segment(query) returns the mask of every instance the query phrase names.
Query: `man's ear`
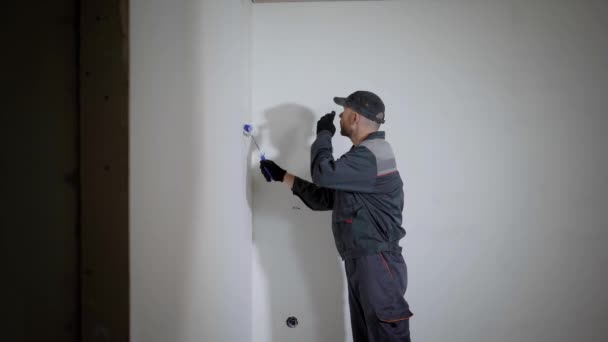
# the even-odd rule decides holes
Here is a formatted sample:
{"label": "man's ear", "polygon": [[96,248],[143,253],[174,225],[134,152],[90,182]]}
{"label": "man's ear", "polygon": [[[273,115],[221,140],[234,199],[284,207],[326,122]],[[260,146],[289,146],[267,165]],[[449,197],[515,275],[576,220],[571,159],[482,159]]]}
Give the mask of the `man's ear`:
{"label": "man's ear", "polygon": [[352,113],[356,115],[353,115],[353,123],[359,123],[361,119],[361,115],[357,112],[354,112]]}

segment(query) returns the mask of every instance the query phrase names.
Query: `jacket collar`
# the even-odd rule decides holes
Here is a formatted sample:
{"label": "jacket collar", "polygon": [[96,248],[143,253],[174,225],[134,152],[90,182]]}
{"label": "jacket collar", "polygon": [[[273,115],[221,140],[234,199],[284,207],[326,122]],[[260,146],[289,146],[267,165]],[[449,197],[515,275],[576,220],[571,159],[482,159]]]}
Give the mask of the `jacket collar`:
{"label": "jacket collar", "polygon": [[376,131],[378,132],[374,132],[368,135],[363,141],[374,139],[385,139],[385,131]]}

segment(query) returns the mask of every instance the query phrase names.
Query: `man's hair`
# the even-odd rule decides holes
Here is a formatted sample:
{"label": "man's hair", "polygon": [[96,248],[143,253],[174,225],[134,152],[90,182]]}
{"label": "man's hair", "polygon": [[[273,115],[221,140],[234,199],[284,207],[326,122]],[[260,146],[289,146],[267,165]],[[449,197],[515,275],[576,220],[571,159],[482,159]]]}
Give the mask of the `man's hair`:
{"label": "man's hair", "polygon": [[379,130],[381,124],[373,120],[371,120],[364,116],[360,114],[359,114],[361,118],[361,121],[364,125],[372,130],[377,131]]}

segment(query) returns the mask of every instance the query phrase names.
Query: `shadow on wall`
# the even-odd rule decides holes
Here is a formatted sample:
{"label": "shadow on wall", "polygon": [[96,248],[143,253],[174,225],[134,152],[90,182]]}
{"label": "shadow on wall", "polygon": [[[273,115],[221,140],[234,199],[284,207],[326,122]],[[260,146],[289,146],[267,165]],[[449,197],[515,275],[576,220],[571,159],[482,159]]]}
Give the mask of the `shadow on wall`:
{"label": "shadow on wall", "polygon": [[[266,183],[256,162],[253,180],[253,218],[254,250],[257,252],[266,287],[262,292],[267,294],[268,312],[271,323],[271,341],[307,340],[320,342],[329,341],[344,341],[343,283],[342,270],[331,231],[331,212],[314,212],[308,208],[281,183]],[[310,181],[310,142],[314,137],[313,129],[317,119],[311,109],[295,104],[283,104],[264,111],[265,124],[258,127],[259,144],[264,148],[271,146],[278,152],[268,156],[287,171]],[[294,329],[287,328],[285,321],[288,316],[297,316],[300,325]]]}

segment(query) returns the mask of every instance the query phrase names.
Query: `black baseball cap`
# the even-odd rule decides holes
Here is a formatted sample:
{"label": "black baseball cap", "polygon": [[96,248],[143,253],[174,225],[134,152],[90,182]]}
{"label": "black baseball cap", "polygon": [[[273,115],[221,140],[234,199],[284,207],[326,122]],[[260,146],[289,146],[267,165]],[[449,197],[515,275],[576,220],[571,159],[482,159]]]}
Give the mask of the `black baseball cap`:
{"label": "black baseball cap", "polygon": [[356,91],[345,98],[341,97],[334,97],[334,101],[337,105],[348,107],[367,118],[380,124],[384,123],[385,111],[385,107],[383,102],[380,97],[373,93],[368,91]]}

